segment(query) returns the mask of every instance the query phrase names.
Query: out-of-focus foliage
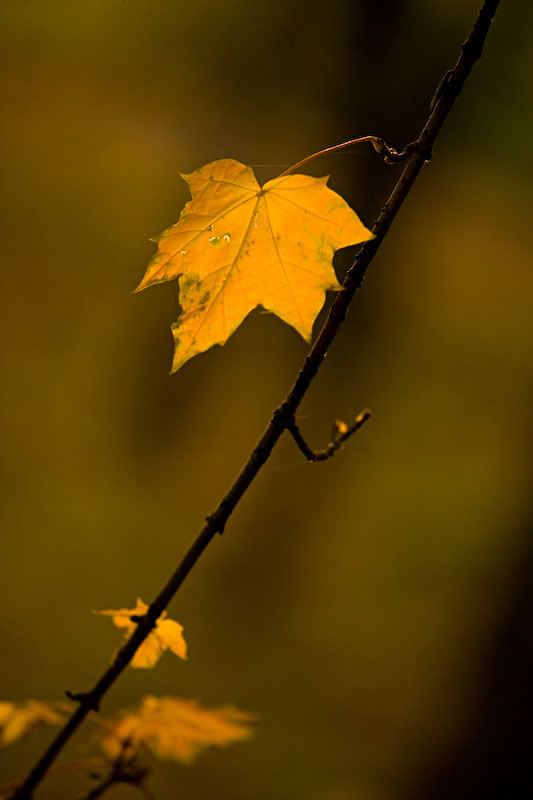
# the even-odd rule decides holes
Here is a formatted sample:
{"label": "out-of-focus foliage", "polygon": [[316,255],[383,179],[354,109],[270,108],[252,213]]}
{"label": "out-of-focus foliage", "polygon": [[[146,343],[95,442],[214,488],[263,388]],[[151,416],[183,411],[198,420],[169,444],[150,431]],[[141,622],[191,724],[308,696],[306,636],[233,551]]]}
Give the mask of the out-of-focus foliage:
{"label": "out-of-focus foliage", "polygon": [[0,702],[0,746],[4,746],[12,743],[37,727],[45,725],[57,726],[63,724],[65,717],[58,709],[56,705],[34,700],[29,700],[20,703],[6,702]]}
{"label": "out-of-focus foliage", "polygon": [[[3,0],[0,4],[2,199],[1,358],[1,697],[54,697],[92,685],[117,645],[117,631],[86,611],[114,606],[117,597],[153,597],[231,482],[291,383],[307,349],[304,341],[270,316],[251,314],[221,352],[208,351],[168,378],[173,341],[161,331],[175,319],[176,289],[172,282],[139,296],[130,292],[154,250],[149,238],[171,223],[188,197],[176,174],[229,155],[251,165],[261,184],[309,153],[359,134],[376,133],[398,148],[416,136],[442,72],[453,64],[479,4],[478,0],[383,0],[282,2],[133,0]],[[213,708],[223,700],[257,711],[262,723],[247,746],[208,751],[187,770],[161,764],[152,784],[156,797],[247,800],[421,800],[413,784],[445,763],[447,752],[477,746],[499,732],[508,739],[490,763],[506,769],[508,785],[520,771],[520,718],[490,719],[490,709],[525,709],[527,652],[518,649],[530,628],[516,570],[523,564],[523,586],[533,585],[524,547],[533,527],[530,497],[532,478],[532,150],[524,145],[533,126],[531,1],[502,2],[484,53],[440,136],[433,156],[398,217],[300,412],[299,426],[314,447],[326,443],[332,419],[350,419],[363,405],[372,407],[373,419],[329,463],[311,465],[285,439],[226,529],[184,585],[169,613],[194,632],[194,660],[161,659],[157,671],[129,670],[110,694],[105,712],[135,706],[146,693],[198,697]],[[376,217],[401,169],[384,166],[372,151],[330,155],[314,165],[368,222]],[[0,783],[22,775],[54,730],[40,729],[0,754]],[[63,775],[44,784],[41,800],[69,800],[82,794],[74,777]],[[340,251],[333,262],[340,277],[350,262],[350,251]],[[84,757],[85,738],[74,739],[68,758]],[[508,644],[512,620],[526,619]],[[462,800],[460,781],[446,796]],[[518,671],[505,680],[498,663]],[[500,661],[487,655],[500,646]]]}
{"label": "out-of-focus foliage", "polygon": [[[236,742],[248,740],[253,734],[252,723],[257,720],[254,715],[230,706],[214,709],[207,709],[194,700],[169,696],[159,697],[148,694],[136,708],[122,710],[116,714],[108,716],[93,712],[90,719],[97,734],[96,741],[107,757],[113,761],[131,758],[135,754],[141,756],[147,752],[159,758],[173,760],[189,764],[204,750],[211,746],[224,747]],[[11,744],[37,728],[48,725],[55,726],[62,725],[74,708],[72,704],[61,702],[46,702],[27,700],[20,703],[0,702],[0,748]]]}
{"label": "out-of-focus foliage", "polygon": [[[167,612],[163,612],[157,622],[155,627],[138,649],[130,662],[131,666],[135,668],[151,668],[157,663],[165,651],[169,650],[181,659],[187,659],[187,644],[183,635],[183,627],[175,621],[168,618]],[[129,639],[134,632],[137,626],[132,617],[142,617],[148,610],[148,606],[139,597],[135,607],[131,609],[104,610],[95,612],[100,615],[111,616],[114,625],[118,628],[123,630],[125,639]]]}
{"label": "out-of-focus foliage", "polygon": [[303,175],[290,175],[273,179],[260,188],[252,169],[232,159],[222,159],[206,165],[185,177],[193,198],[185,206],[177,224],[166,230],[158,239],[158,251],[151,261],[139,289],[179,277],[181,316],[172,327],[175,346],[173,372],[197,354],[216,344],[223,344],[251,311],[258,306],[276,314],[309,341],[313,324],[324,302],[326,290],[340,288],[331,262],[336,250],[368,240],[372,235],[342,198],[326,186],[327,180]]}
{"label": "out-of-focus foliage", "polygon": [[100,742],[105,753],[112,759],[126,755],[131,751],[146,749],[158,757],[177,761],[188,764],[192,762],[201,751],[210,746],[224,747],[235,742],[246,740],[252,736],[251,722],[255,718],[250,714],[231,707],[216,709],[206,709],[195,701],[172,697],[146,696],[138,708],[121,712],[112,720],[104,720],[102,727],[103,735]]}

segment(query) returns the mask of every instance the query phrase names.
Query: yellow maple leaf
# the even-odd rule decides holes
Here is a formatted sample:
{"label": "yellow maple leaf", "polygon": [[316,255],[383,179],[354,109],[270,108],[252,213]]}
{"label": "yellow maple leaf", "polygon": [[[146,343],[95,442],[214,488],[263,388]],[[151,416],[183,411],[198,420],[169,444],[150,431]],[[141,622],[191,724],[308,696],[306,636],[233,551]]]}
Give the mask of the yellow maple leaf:
{"label": "yellow maple leaf", "polygon": [[8,745],[24,735],[36,727],[43,725],[61,725],[64,721],[64,716],[51,704],[33,700],[28,700],[20,703],[6,702],[0,702],[0,746]]}
{"label": "yellow maple leaf", "polygon": [[177,223],[162,233],[158,240],[158,249],[136,291],[154,284],[179,277],[181,315],[172,327],[175,349],[172,371],[176,370],[192,357],[216,344],[224,344],[247,315],[258,305],[274,313],[294,328],[308,341],[317,315],[324,303],[326,289],[340,289],[332,264],[333,254],[337,249],[367,241],[373,236],[343,199],[327,187],[327,179],[296,174],[279,177],[260,187],[251,168],[231,159],[222,159],[210,163],[183,177],[188,184],[192,199],[185,206]]}
{"label": "yellow maple leaf", "polygon": [[122,712],[115,719],[105,720],[102,738],[100,743],[107,755],[113,759],[124,753],[124,749],[131,748],[136,750],[141,746],[147,748],[156,756],[189,763],[207,746],[226,746],[234,742],[250,738],[253,732],[249,724],[255,719],[252,715],[229,706],[217,709],[206,709],[195,701],[166,696],[160,697],[148,696],[143,699],[138,709]]}
{"label": "yellow maple leaf", "polygon": [[[163,612],[157,622],[155,627],[138,649],[131,662],[131,666],[135,668],[151,668],[157,663],[164,651],[169,650],[182,659],[187,659],[187,644],[183,635],[183,628],[179,623],[167,618],[167,612]],[[128,639],[136,629],[136,624],[131,617],[144,615],[149,607],[138,597],[135,609],[114,609],[93,612],[99,615],[111,616],[114,624],[117,628],[123,629],[125,638]]]}

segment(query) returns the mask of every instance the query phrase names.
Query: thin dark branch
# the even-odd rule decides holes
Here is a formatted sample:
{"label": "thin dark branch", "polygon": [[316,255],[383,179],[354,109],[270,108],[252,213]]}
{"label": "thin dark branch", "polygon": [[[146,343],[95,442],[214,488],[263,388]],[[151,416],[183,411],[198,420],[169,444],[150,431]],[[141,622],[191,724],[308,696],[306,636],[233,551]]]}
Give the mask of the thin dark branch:
{"label": "thin dark branch", "polygon": [[98,781],[83,798],[83,800],[96,800],[101,797],[112,787],[121,784],[129,785],[141,793],[147,798],[153,797],[144,782],[148,774],[148,769],[137,761],[137,752],[131,753],[129,749],[129,743],[126,739],[123,744],[123,752],[110,764],[106,775],[94,774],[91,777]]}
{"label": "thin dark branch", "polygon": [[103,779],[99,784],[95,786],[86,794],[82,800],[96,800],[104,795],[111,788],[120,784],[130,786],[136,790],[148,800],[153,800],[153,794],[145,785],[133,776],[125,774],[122,775],[118,774],[110,774]]}
{"label": "thin dark branch", "polygon": [[337,421],[334,426],[331,439],[326,448],[316,451],[309,446],[302,434],[294,416],[289,416],[286,423],[286,429],[292,436],[297,446],[308,461],[315,462],[324,461],[332,457],[352,435],[364,425],[371,415],[370,410],[364,410],[357,416],[353,422],[349,425],[341,421]]}
{"label": "thin dark branch", "polygon": [[31,770],[24,782],[15,793],[13,800],[28,800],[64,747],[90,712],[96,706],[125,669],[204,551],[216,535],[222,533],[229,517],[271,454],[273,449],[287,427],[287,420],[294,415],[317,373],[346,315],[355,294],[362,284],[367,270],[430,154],[434,143],[475,62],[479,58],[494,15],[500,0],[485,0],[467,40],[463,43],[460,56],[453,69],[448,71],[438,87],[433,99],[430,114],[416,142],[410,146],[410,154],[402,173],[391,194],[372,228],[375,238],[365,243],[359,251],[343,282],[343,291],[338,293],[322,328],[279,412],[274,414],[264,433],[231,487],[216,509],[207,519],[203,528],[168,581],[139,622],[134,633],[118,652],[113,661],[90,691],[83,694],[79,706]]}
{"label": "thin dark branch", "polygon": [[120,784],[124,785],[128,785],[135,789],[146,798],[152,798],[152,794],[144,784],[134,775],[126,773],[112,772],[106,776],[84,796],[82,800],[96,800],[104,795],[111,788]]}
{"label": "thin dark branch", "polygon": [[[55,763],[50,769],[48,775],[49,777],[53,776],[57,780],[60,776],[83,771],[90,774],[94,774],[98,771],[105,770],[109,767],[109,760],[102,757],[88,757],[66,762]],[[0,798],[11,798],[18,787],[22,782],[22,778],[12,780],[8,783],[0,785]]]}

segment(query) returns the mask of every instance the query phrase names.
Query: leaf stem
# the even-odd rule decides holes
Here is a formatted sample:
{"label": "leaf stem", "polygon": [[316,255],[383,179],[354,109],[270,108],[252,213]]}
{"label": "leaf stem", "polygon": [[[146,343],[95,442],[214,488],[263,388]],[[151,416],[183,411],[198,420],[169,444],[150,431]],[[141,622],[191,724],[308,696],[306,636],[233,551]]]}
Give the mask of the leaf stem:
{"label": "leaf stem", "polygon": [[283,177],[292,173],[297,169],[324,155],[347,149],[349,147],[365,143],[370,143],[375,151],[380,155],[383,155],[385,162],[389,164],[396,163],[406,159],[409,154],[408,147],[399,152],[389,146],[381,137],[374,135],[364,135],[320,150],[306,157],[284,170],[278,177]]}
{"label": "leaf stem", "polygon": [[501,0],[484,0],[480,12],[453,68],[447,72],[437,88],[426,123],[417,139],[411,146],[404,170],[372,228],[375,237],[364,244],[358,253],[343,282],[342,291],[338,293],[322,328],[285,400],[273,415],[265,431],[229,490],[216,509],[207,519],[199,534],[144,616],[140,618],[134,633],[117,653],[113,661],[90,691],[79,696],[80,704],[23,781],[11,800],[29,800],[68,741],[125,669],[189,574],[204,551],[217,533],[222,533],[228,519],[270,456],[279,439],[288,426],[317,373],[347,313],[355,294],[362,285],[367,270],[430,154],[434,143],[472,68],[480,56],[494,15]]}

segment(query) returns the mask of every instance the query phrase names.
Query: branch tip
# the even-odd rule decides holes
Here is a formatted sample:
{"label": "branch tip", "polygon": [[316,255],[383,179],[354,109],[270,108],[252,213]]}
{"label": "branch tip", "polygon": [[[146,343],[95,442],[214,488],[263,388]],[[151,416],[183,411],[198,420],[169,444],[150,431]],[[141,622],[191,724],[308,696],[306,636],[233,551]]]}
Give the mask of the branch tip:
{"label": "branch tip", "polygon": [[372,413],[370,409],[363,409],[356,417],[353,424],[357,424],[359,427],[362,425],[371,417]]}
{"label": "branch tip", "polygon": [[308,461],[313,462],[324,461],[332,457],[353,434],[363,426],[370,417],[371,413],[369,409],[365,409],[357,415],[352,423],[348,424],[341,420],[337,420],[334,424],[330,441],[324,449],[316,451],[311,448],[304,438],[294,417],[289,418],[286,426],[293,438],[297,446]]}

